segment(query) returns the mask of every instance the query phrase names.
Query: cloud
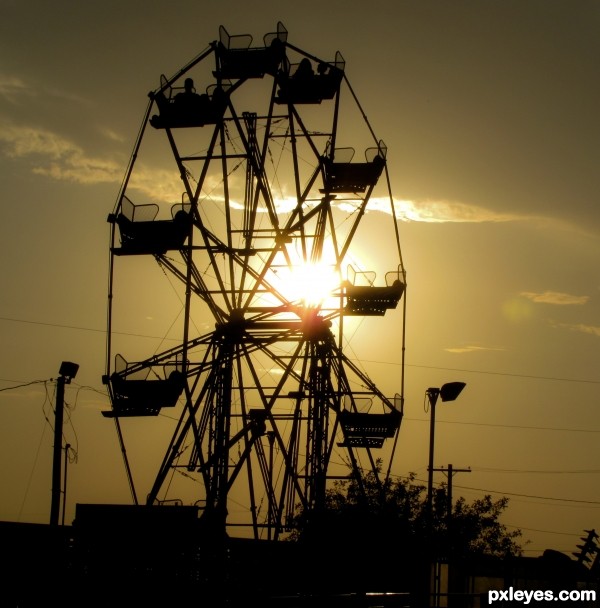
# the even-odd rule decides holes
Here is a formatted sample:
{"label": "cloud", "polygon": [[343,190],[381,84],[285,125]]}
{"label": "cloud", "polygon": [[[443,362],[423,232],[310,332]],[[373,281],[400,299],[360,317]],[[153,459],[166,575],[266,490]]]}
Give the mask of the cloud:
{"label": "cloud", "polygon": [[104,127],[99,130],[101,135],[105,137],[111,141],[114,141],[120,143],[124,143],[125,139],[122,135],[116,132],[111,129]]}
{"label": "cloud", "polygon": [[[88,155],[81,147],[69,139],[46,129],[34,127],[5,124],[0,126],[0,144],[4,144],[4,155],[14,159],[29,159],[36,162],[31,172],[53,179],[91,185],[101,183],[121,183],[124,172],[124,164],[111,158],[105,158]],[[176,201],[180,199],[182,187],[180,177],[171,171],[151,169],[139,163],[131,178],[130,187],[158,201]]]}
{"label": "cloud", "polygon": [[573,324],[555,323],[554,327],[569,329],[575,331],[595,336],[600,337],[600,326],[596,326],[581,324]]}
{"label": "cloud", "polygon": [[116,182],[121,174],[123,170],[112,161],[89,157],[79,154],[74,154],[64,159],[64,163],[53,162],[46,166],[42,167],[37,167],[33,169],[34,173],[58,180],[69,181],[84,184],[92,184]]}
{"label": "cloud", "polygon": [[[380,212],[390,215],[394,214],[399,221],[412,222],[443,223],[476,223],[522,221],[530,218],[520,215],[501,213],[475,206],[461,203],[450,203],[443,201],[432,201],[418,202],[400,199],[393,199],[393,206],[389,197],[371,197],[368,202],[366,212]],[[358,198],[354,201],[333,199],[332,206],[347,214],[355,213],[361,202]],[[276,198],[275,202],[277,213],[290,213],[297,203],[295,197]]]}
{"label": "cloud", "polygon": [[48,130],[41,128],[23,126],[3,125],[0,131],[0,143],[4,143],[5,153],[8,157],[16,159],[32,158],[37,162],[32,172],[59,180],[64,180],[87,184],[119,181],[122,174],[122,167],[112,160],[87,156],[79,146],[70,140]]}
{"label": "cloud", "polygon": [[24,81],[17,77],[0,74],[0,97],[11,103],[18,103],[16,98],[25,94],[33,94]]}
{"label": "cloud", "polygon": [[455,347],[445,348],[444,350],[451,353],[461,354],[466,353],[485,351],[501,351],[505,349],[500,348],[486,347],[471,345],[467,345],[462,347]]}
{"label": "cloud", "polygon": [[59,88],[41,86],[37,83],[26,82],[18,76],[9,75],[4,73],[0,73],[0,97],[12,104],[18,104],[24,97],[35,98],[37,97],[45,99],[51,97],[79,104],[88,105],[94,103],[89,100],[81,96]]}
{"label": "cloud", "polygon": [[[52,179],[90,185],[101,183],[118,183],[122,181],[125,169],[125,163],[108,157],[89,156],[81,147],[71,140],[47,129],[37,127],[2,124],[0,128],[0,142],[6,157],[22,160],[28,159],[34,162],[32,172]],[[156,202],[175,202],[181,200],[182,184],[179,175],[175,172],[146,166],[138,161],[129,183],[129,188],[134,190]],[[211,187],[212,182],[209,178],[207,185]]]}
{"label": "cloud", "polygon": [[565,293],[550,291],[546,291],[541,293],[531,292],[521,292],[520,295],[536,303],[540,303],[556,305],[585,305],[589,300],[589,296],[577,296]]}
{"label": "cloud", "polygon": [[[409,222],[445,223],[449,222],[462,223],[502,222],[521,221],[528,218],[522,215],[506,213],[500,213],[474,205],[457,202],[451,202],[442,200],[436,201],[413,201],[402,199],[393,199],[393,210],[398,220]],[[392,207],[389,197],[374,197],[369,200],[368,210],[392,214]]]}
{"label": "cloud", "polygon": [[[33,172],[53,179],[70,181],[83,184],[120,183],[126,165],[113,159],[90,156],[75,142],[49,130],[36,127],[0,124],[0,144],[4,144],[4,155],[18,159],[33,158],[36,163]],[[451,222],[472,223],[520,221],[528,218],[512,214],[499,213],[476,206],[462,203],[442,201],[428,201],[418,202],[394,198],[393,205],[388,197],[374,197],[369,200],[367,208],[369,212],[395,213],[396,218],[401,221],[437,223]],[[183,189],[180,178],[175,172],[146,167],[138,161],[128,186],[149,197],[156,202],[179,201]],[[283,196],[274,201],[278,213],[290,213],[297,205],[295,197]],[[210,196],[213,189],[220,190],[221,175],[208,175],[204,185],[204,194]],[[334,200],[333,205],[348,213],[356,212],[358,203]],[[16,79],[3,81],[0,76],[0,91],[26,87]],[[114,141],[120,141],[120,136],[109,130],[104,130],[103,135]]]}
{"label": "cloud", "polygon": [[79,147],[72,142],[47,130],[39,128],[22,126],[15,126],[4,124],[0,130],[0,141],[6,143],[6,153],[9,157],[16,158],[21,158],[33,155],[47,156],[52,159],[58,159],[81,151]]}
{"label": "cloud", "polygon": [[[156,169],[137,164],[129,183],[129,188],[133,189],[147,196],[154,202],[175,202],[180,201],[183,187],[181,180],[178,175],[174,174],[172,171]],[[120,171],[122,174],[122,166]]]}

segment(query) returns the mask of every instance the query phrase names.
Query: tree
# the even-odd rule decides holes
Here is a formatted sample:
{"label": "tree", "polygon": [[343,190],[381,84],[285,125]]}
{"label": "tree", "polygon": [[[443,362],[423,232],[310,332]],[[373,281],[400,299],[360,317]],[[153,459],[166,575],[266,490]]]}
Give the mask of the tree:
{"label": "tree", "polygon": [[[508,507],[509,500],[506,496],[493,501],[489,494],[468,504],[462,496],[453,506],[451,520],[442,525],[440,532],[448,535],[454,555],[489,555],[502,558],[520,556],[522,552],[521,540],[522,532],[518,529],[509,531],[507,527],[498,520]],[[443,494],[447,488],[442,488]]]}
{"label": "tree", "polygon": [[332,489],[327,492],[325,509],[319,513],[297,513],[290,539],[322,542],[335,546],[372,551],[392,547],[403,548],[405,553],[432,552],[439,556],[467,557],[490,556],[503,558],[521,556],[521,530],[509,530],[500,520],[508,505],[508,498],[504,497],[494,500],[488,495],[469,503],[462,497],[455,502],[448,518],[448,498],[446,485],[434,491],[431,524],[428,519],[426,487],[417,483],[415,473],[398,480],[382,480],[372,471],[360,482],[355,479],[337,481]]}

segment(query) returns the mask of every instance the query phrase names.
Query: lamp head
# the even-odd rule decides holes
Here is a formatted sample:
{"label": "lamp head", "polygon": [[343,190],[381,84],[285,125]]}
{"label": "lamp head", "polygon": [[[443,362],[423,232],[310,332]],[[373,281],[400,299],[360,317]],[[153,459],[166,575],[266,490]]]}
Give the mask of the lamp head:
{"label": "lamp head", "polygon": [[63,361],[61,364],[59,371],[59,374],[69,380],[73,379],[76,375],[78,371],[79,365],[73,362]]}
{"label": "lamp head", "polygon": [[441,398],[443,402],[450,401],[454,401],[459,395],[467,384],[463,382],[451,382],[443,385],[439,391]]}
{"label": "lamp head", "polygon": [[443,402],[450,401],[454,401],[459,395],[466,385],[464,382],[452,382],[444,384],[441,388],[430,387],[425,391],[431,405],[435,406],[440,396]]}

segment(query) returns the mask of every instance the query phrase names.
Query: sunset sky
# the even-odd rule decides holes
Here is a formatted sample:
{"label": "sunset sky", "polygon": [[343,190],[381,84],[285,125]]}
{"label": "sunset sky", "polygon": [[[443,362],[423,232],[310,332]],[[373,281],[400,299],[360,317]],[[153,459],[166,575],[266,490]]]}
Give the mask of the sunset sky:
{"label": "sunset sky", "polygon": [[[219,24],[236,34],[251,33],[257,41],[283,21],[292,44],[328,61],[339,49],[346,60],[346,74],[376,134],[385,141],[393,194],[401,214],[398,224],[407,278],[406,403],[393,475],[427,479],[428,415],[424,408],[425,390],[456,379],[468,383],[457,402],[437,405],[435,465],[472,469],[453,478],[454,494],[470,501],[487,493],[511,498],[503,522],[522,529],[527,556],[551,548],[571,553],[585,529],[600,528],[600,158],[600,4],[595,0],[328,0],[297,3],[166,0],[148,1],[0,0],[0,250],[3,280],[0,303],[0,521],[48,522],[50,502],[54,384],[62,360],[78,362],[81,370],[67,390],[65,438],[78,452],[68,468],[67,522],[73,519],[76,502],[126,502],[130,498],[113,424],[99,414],[110,405],[100,378],[104,372],[109,244],[108,214],[112,212],[147,102],[162,73],[173,74],[218,37]],[[393,337],[401,315],[392,313],[376,320],[353,345],[353,353],[387,394],[399,389],[400,345]],[[119,328],[141,344],[163,334],[170,320],[149,317],[134,328]],[[371,222],[389,222],[384,213],[374,210]],[[148,421],[140,421],[138,438],[148,431]],[[344,138],[353,139],[351,123]]]}

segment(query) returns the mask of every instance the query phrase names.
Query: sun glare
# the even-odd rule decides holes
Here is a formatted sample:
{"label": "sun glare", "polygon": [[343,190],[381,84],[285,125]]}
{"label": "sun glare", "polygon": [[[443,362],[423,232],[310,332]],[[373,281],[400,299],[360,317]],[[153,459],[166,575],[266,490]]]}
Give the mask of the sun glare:
{"label": "sun glare", "polygon": [[300,301],[304,305],[308,307],[315,308],[322,306],[326,299],[329,298],[340,284],[340,278],[333,265],[322,263],[302,263],[293,267],[290,275],[289,288],[286,284],[286,295],[294,302]]}

